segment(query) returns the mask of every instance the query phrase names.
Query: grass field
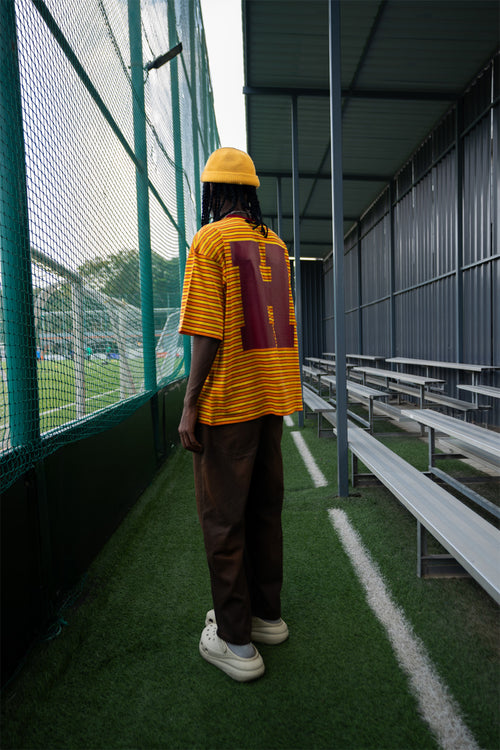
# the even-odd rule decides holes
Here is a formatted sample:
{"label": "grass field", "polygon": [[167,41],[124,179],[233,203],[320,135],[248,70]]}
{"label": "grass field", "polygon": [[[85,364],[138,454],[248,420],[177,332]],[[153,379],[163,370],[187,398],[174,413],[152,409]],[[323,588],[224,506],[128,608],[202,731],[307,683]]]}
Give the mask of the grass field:
{"label": "grass field", "polygon": [[[144,386],[143,358],[133,358],[127,361],[127,366],[122,373],[123,385],[120,374],[121,361],[116,359],[105,359],[94,356],[91,360],[84,360],[85,416],[118,402],[124,398],[141,392]],[[42,434],[78,418],[76,403],[75,368],[73,360],[69,359],[57,361],[45,359],[37,362],[39,398],[40,428]],[[4,376],[0,381],[0,445],[7,428],[7,385]],[[177,377],[183,366],[183,358],[177,359],[173,354],[165,368],[165,360],[158,359],[158,369],[168,380]]]}
{"label": "grass field", "polygon": [[[43,432],[66,423],[76,418],[76,398],[74,362],[68,359],[60,361],[43,360],[37,363],[41,431]],[[120,397],[120,387],[119,364],[117,360],[94,360],[85,362],[84,368],[86,413],[90,413],[105,406],[116,402]],[[6,385],[3,381],[0,385],[0,423],[4,425],[6,414]]]}
{"label": "grass field", "polygon": [[[76,418],[76,404],[74,363],[71,359],[61,362],[44,361],[38,364],[38,376],[41,422],[42,433]],[[90,413],[118,401],[120,396],[119,362],[115,360],[106,361],[98,360],[85,361],[85,401],[86,413]]]}

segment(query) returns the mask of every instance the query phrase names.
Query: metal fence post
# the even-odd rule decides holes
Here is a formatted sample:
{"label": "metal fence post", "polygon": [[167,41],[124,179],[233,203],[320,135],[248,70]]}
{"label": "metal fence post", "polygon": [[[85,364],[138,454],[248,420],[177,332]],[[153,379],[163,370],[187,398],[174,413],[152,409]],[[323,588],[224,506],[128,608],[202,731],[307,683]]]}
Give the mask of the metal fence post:
{"label": "metal fence post", "polygon": [[0,164],[0,215],[1,235],[0,256],[2,280],[1,285],[8,392],[10,439],[11,447],[31,447],[38,442],[40,437],[37,374],[36,340],[32,286],[24,139],[14,0],[2,3],[2,19],[0,26],[0,123],[9,125],[0,135],[4,147]]}
{"label": "metal fence post", "polygon": [[75,385],[76,418],[82,418],[85,414],[85,380],[84,363],[85,359],[84,346],[83,302],[82,285],[72,280],[71,285],[72,313],[73,327],[72,335],[73,343],[73,352]]}
{"label": "metal fence post", "polygon": [[51,606],[48,597],[53,588],[51,540],[44,466],[37,456],[40,446],[40,423],[34,304],[32,285],[28,206],[21,95],[14,0],[2,3],[2,19],[0,25],[0,124],[8,123],[8,129],[0,132],[4,147],[0,164],[0,219],[1,233],[0,256],[2,283],[1,287],[9,408],[10,444],[13,448],[23,448],[33,462],[33,473],[25,475],[25,490],[29,501],[36,503],[39,536],[40,584],[41,604],[45,618],[50,614]]}
{"label": "metal fence post", "polygon": [[[178,242],[180,277],[181,290],[183,285],[186,260],[186,240],[183,165],[181,131],[180,102],[178,72],[178,58],[173,58],[170,63],[171,96],[172,100],[172,118],[174,149],[175,177],[177,208],[177,221],[179,229]],[[173,47],[179,42],[177,34],[175,9],[173,1],[168,3],[168,24],[169,46]],[[191,362],[191,338],[183,335],[184,362],[185,366],[185,375],[189,374]]]}
{"label": "metal fence post", "polygon": [[151,244],[146,130],[144,95],[144,70],[142,52],[142,37],[140,0],[128,0],[128,11],[131,71],[135,154],[137,160],[136,173],[137,208],[140,269],[141,308],[145,390],[156,390],[156,369],[154,308],[152,274]]}
{"label": "metal fence post", "polygon": [[196,205],[196,226],[200,228],[201,222],[201,196],[199,152],[199,118],[197,94],[197,69],[196,65],[197,55],[197,47],[195,41],[195,22],[194,3],[189,3],[190,48],[190,73],[191,79],[190,83],[191,95],[192,129],[193,145],[194,181],[194,186]]}

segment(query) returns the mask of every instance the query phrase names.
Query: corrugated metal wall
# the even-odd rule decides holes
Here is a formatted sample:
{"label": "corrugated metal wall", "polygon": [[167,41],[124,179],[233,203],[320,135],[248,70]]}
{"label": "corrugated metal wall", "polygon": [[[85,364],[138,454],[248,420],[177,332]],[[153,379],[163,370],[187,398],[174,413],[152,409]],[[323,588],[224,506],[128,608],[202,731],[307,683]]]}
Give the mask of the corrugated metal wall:
{"label": "corrugated metal wall", "polygon": [[[500,66],[498,55],[478,77],[474,84],[428,136],[346,238],[345,245],[346,352],[474,363],[500,366],[500,293],[499,214]],[[326,349],[334,351],[332,261],[330,257],[324,264],[325,304],[324,324]],[[466,375],[453,378],[448,371],[443,371],[450,395],[456,396],[456,382],[468,382]],[[483,375],[484,382],[500,385],[500,372]],[[493,422],[500,425],[500,408],[497,402],[494,409]]]}
{"label": "corrugated metal wall", "polygon": [[323,311],[325,307],[325,291],[323,281],[323,270],[321,262],[315,261],[302,261],[301,266],[302,319],[303,347],[303,357],[311,356],[320,357],[325,350],[325,339],[323,321]]}

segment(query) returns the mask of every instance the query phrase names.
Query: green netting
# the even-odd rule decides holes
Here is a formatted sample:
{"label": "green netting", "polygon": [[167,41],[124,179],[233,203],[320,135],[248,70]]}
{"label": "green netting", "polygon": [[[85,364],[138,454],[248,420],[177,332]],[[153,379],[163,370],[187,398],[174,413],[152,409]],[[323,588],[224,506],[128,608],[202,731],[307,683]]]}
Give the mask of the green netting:
{"label": "green netting", "polygon": [[[218,143],[199,0],[7,0],[0,0],[0,179],[0,454],[2,473],[0,489],[5,489],[24,471],[64,442],[79,439],[122,420],[159,388],[185,374],[189,366],[189,345],[177,333],[185,255],[200,218],[199,176],[208,155]],[[181,42],[183,52],[158,68],[149,65]]]}

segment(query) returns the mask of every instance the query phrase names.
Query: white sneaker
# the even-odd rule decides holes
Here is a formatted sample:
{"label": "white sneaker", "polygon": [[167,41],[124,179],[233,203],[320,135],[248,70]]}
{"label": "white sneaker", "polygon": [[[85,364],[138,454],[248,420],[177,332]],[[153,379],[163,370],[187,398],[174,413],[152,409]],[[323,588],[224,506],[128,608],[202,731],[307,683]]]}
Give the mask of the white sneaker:
{"label": "white sneaker", "polygon": [[225,641],[218,637],[216,624],[209,624],[203,630],[200,638],[199,649],[201,655],[205,660],[214,665],[230,676],[234,680],[241,682],[251,681],[263,675],[265,671],[265,666],[261,656],[257,649],[252,657],[246,658],[240,657],[233,653]]}

